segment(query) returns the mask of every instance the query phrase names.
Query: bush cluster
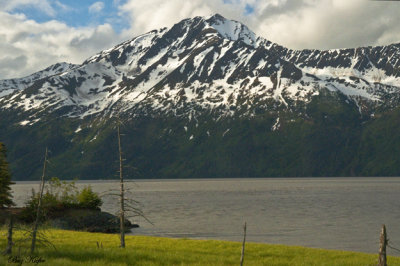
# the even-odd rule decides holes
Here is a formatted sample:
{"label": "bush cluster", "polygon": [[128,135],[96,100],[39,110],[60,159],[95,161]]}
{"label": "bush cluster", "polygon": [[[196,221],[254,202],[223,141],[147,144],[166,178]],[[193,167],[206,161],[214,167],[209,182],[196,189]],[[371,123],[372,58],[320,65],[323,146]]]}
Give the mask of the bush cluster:
{"label": "bush cluster", "polygon": [[[90,185],[85,186],[83,189],[79,190],[76,186],[74,181],[70,182],[65,181],[61,181],[57,178],[52,178],[46,185],[43,193],[40,218],[44,219],[51,218],[58,215],[62,212],[68,209],[89,209],[100,210],[102,202],[98,194],[93,191]],[[39,193],[32,190],[32,196],[26,201],[24,210],[22,215],[24,220],[28,222],[33,221],[36,216],[36,212],[40,196]]]}

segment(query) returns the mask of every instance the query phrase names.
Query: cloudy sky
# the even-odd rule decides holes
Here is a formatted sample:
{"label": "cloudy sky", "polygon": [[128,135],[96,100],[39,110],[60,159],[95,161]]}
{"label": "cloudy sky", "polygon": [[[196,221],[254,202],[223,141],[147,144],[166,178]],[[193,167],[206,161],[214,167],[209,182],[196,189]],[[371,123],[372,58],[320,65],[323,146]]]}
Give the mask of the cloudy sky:
{"label": "cloudy sky", "polygon": [[388,44],[400,42],[400,1],[335,0],[132,0],[14,0],[0,0],[0,79],[26,76],[57,62],[81,63],[85,59],[99,51],[109,48],[120,42],[153,29],[172,25],[180,20],[188,17],[203,16],[219,13],[227,18],[241,21],[247,25],[257,34],[282,45],[295,49],[310,48],[324,49]]}

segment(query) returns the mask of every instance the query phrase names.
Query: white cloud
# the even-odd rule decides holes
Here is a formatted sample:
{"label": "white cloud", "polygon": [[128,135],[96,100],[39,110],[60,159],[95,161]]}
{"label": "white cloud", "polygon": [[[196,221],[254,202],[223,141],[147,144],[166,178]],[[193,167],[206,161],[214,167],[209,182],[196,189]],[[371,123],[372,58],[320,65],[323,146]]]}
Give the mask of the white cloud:
{"label": "white cloud", "polygon": [[[158,28],[172,25],[182,19],[199,15],[207,15],[219,13],[225,17],[241,21],[247,25],[259,35],[278,43],[295,49],[310,48],[326,49],[331,48],[353,47],[370,45],[387,44],[394,42],[400,42],[400,28],[396,26],[400,24],[400,2],[382,2],[359,0],[231,0],[194,0],[190,1],[180,0],[129,0],[119,8],[122,14],[130,17],[131,27],[126,33],[134,35]],[[244,16],[244,9],[247,4],[253,7],[254,13],[248,16]]]}
{"label": "white cloud", "polygon": [[81,63],[91,55],[102,50],[113,46],[122,40],[115,32],[109,24],[100,25],[96,27],[78,28],[70,27],[63,23],[54,20],[44,23],[38,23],[32,20],[28,20],[23,14],[11,14],[0,11],[0,79],[26,76],[40,70],[52,64],[64,61],[72,63]]}
{"label": "white cloud", "polygon": [[216,13],[220,13],[229,18],[244,20],[243,9],[236,8],[243,5],[242,3],[232,4],[224,4],[223,0],[190,0],[192,1],[174,0],[165,1],[159,0],[129,0],[121,6],[120,5],[121,16],[127,16],[130,18],[131,28],[125,32],[126,36],[130,36],[139,34],[158,28],[171,26],[183,19],[198,16],[207,16]]}
{"label": "white cloud", "polygon": [[101,12],[104,8],[104,3],[102,2],[97,2],[93,3],[90,7],[89,5],[89,13],[97,13]]}
{"label": "white cloud", "polygon": [[74,10],[70,7],[64,4],[57,0],[55,0],[54,4],[58,7],[56,8],[59,8],[63,10],[64,11],[70,11]]}
{"label": "white cloud", "polygon": [[[399,38],[400,29],[395,25],[399,25],[400,21],[399,13],[400,9],[400,3],[392,2],[376,2],[360,0],[342,0],[298,1],[289,0],[280,2],[279,8],[265,7],[256,8],[256,14],[252,24],[255,31],[259,34],[274,41],[292,48],[317,48],[321,49],[351,47],[384,44],[388,44],[394,42],[399,42]],[[297,2],[297,9],[290,9],[288,5],[293,6],[293,2]],[[389,34],[390,38],[384,38]]]}

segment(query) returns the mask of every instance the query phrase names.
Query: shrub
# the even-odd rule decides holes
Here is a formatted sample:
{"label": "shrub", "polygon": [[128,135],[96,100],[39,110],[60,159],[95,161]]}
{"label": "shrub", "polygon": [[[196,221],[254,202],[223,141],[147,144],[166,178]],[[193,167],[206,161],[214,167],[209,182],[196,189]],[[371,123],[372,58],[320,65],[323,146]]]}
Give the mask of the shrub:
{"label": "shrub", "polygon": [[93,192],[92,187],[89,185],[84,187],[77,197],[78,201],[80,207],[84,208],[95,209],[100,209],[101,204],[102,206],[102,201],[97,193]]}
{"label": "shrub", "polygon": [[[40,214],[41,220],[45,220],[50,214],[57,210],[62,210],[63,208],[61,204],[54,195],[47,191],[43,195],[42,199],[41,212]],[[20,215],[21,220],[28,222],[33,222],[36,217],[36,213],[39,200],[39,193],[36,193],[34,189],[32,189],[32,194],[30,198],[25,202],[25,207]]]}
{"label": "shrub", "polygon": [[77,196],[79,193],[78,189],[76,186],[74,181],[69,182],[65,181],[60,181],[58,178],[54,177],[49,180],[47,187],[46,185],[46,193],[48,193],[54,196],[58,202],[64,208],[72,207],[76,207],[78,203]]}

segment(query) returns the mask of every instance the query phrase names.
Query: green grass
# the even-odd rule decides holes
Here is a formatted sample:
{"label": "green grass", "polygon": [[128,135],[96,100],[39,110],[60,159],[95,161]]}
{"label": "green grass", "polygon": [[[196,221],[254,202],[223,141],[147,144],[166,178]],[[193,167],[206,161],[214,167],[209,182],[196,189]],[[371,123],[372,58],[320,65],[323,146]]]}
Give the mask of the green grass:
{"label": "green grass", "polygon": [[[105,265],[239,265],[241,249],[241,243],[235,242],[208,240],[196,240],[135,236],[126,236],[126,249],[119,248],[119,240],[118,235],[57,230],[45,231],[46,236],[58,249],[40,246],[36,255],[46,260],[41,265],[94,265],[98,266]],[[378,256],[374,254],[370,254],[342,251],[316,249],[290,246],[246,243],[245,265],[308,265],[336,265],[340,266],[351,265],[376,265]],[[6,231],[0,230],[0,250],[5,249]],[[388,257],[388,265],[400,265],[400,257]],[[8,257],[0,256],[0,265],[19,265],[15,263],[8,263]],[[102,243],[103,248],[98,248],[96,242]],[[15,239],[21,237],[21,232],[17,232]],[[23,263],[23,265],[35,265],[31,264]]]}

